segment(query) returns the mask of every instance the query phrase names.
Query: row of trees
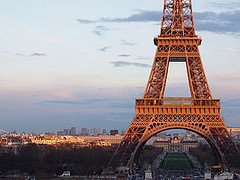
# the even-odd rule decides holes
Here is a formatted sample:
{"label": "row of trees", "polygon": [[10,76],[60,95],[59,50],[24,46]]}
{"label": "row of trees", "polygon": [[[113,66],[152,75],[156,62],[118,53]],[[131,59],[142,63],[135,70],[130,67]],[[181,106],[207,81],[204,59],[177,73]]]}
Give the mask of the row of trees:
{"label": "row of trees", "polygon": [[[81,148],[69,148],[65,145],[61,147],[56,147],[43,145],[29,144],[29,145],[20,147],[20,148],[16,154],[10,151],[4,153],[0,153],[0,173],[4,175],[13,174],[19,174],[21,175],[26,174],[38,176],[46,176],[60,175],[63,171],[70,170],[72,175],[102,174],[101,173],[104,167],[107,167],[110,160],[116,148],[108,147],[101,147],[97,146]],[[147,164],[151,164],[158,155],[163,152],[163,148],[154,148],[151,146],[145,146],[140,155],[139,160],[139,165],[142,167]]]}
{"label": "row of trees", "polygon": [[[22,174],[27,173],[30,175],[40,176],[45,175],[60,175],[63,171],[68,170],[74,175],[100,174],[105,166],[106,168],[114,152],[115,148],[94,146],[77,149],[78,148],[66,148],[66,146],[58,147],[49,146],[43,145],[29,144],[29,145],[20,147],[17,154],[11,151],[5,152],[0,147],[0,174],[4,175],[11,174]],[[190,149],[190,154],[197,158],[202,167],[209,166],[216,165],[216,159],[214,153],[208,144],[202,144],[196,149]],[[145,146],[142,151],[139,158],[139,162],[140,168],[147,164],[151,164],[158,155],[163,152],[163,148],[155,148],[151,146]]]}
{"label": "row of trees", "polygon": [[14,152],[0,153],[0,168],[1,174],[5,174],[3,175],[14,173],[22,174],[27,173],[31,175],[60,175],[65,170],[71,171],[71,174],[83,175],[90,174],[100,174],[104,166],[107,166],[114,151],[111,147],[102,147],[94,146],[89,148],[71,149],[65,149],[64,147],[60,147],[56,148],[51,146],[40,146],[35,144],[31,144],[26,146],[22,146],[19,150],[17,154],[12,153]]}
{"label": "row of trees", "polygon": [[207,144],[199,144],[199,147],[197,148],[190,148],[189,150],[190,154],[196,158],[202,167],[211,166],[212,166],[217,164],[217,160],[213,151],[209,145]]}
{"label": "row of trees", "polygon": [[[203,167],[209,166],[209,167],[214,165],[218,165],[219,161],[216,157],[216,156],[211,147],[207,144],[200,144],[198,148],[197,149],[195,148],[190,149],[190,154],[196,158],[202,166]],[[240,165],[239,160],[240,160],[239,156],[232,157],[231,168],[233,168],[240,169]],[[240,144],[238,144],[238,148],[240,148]]]}

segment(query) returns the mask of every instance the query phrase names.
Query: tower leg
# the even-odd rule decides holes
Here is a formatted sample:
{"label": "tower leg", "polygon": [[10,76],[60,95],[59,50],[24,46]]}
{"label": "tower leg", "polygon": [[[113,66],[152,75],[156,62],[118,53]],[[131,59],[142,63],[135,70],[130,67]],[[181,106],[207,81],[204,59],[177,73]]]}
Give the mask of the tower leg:
{"label": "tower leg", "polygon": [[130,170],[134,168],[134,164],[136,163],[142,149],[145,144],[151,137],[160,132],[170,129],[184,129],[192,131],[203,137],[207,141],[214,151],[216,156],[219,160],[225,170],[230,170],[231,167],[237,167],[240,161],[240,155],[239,150],[231,138],[225,126],[222,126],[222,119],[217,116],[211,116],[213,122],[219,121],[219,124],[214,127],[209,126],[210,123],[204,121],[209,118],[204,116],[190,115],[183,115],[177,114],[173,115],[165,114],[166,115],[160,114],[137,114],[134,118],[125,135],[123,139],[119,145],[111,161],[111,165],[116,166],[129,166]]}

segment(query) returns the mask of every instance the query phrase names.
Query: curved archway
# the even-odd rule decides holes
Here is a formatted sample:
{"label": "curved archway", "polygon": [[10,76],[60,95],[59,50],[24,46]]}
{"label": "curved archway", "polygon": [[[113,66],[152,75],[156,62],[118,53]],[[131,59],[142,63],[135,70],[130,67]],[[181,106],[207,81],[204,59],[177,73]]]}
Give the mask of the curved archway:
{"label": "curved archway", "polygon": [[232,140],[228,131],[225,125],[222,120],[220,115],[216,115],[176,114],[163,114],[157,113],[155,114],[136,114],[125,135],[123,139],[116,150],[110,162],[110,163],[117,162],[121,165],[128,166],[133,169],[133,164],[138,157],[141,150],[147,141],[149,139],[154,135],[162,131],[172,129],[183,129],[192,131],[198,134],[206,140],[213,150],[219,162],[221,162],[223,169],[228,171],[232,167],[238,167],[239,161],[239,151],[237,147]]}
{"label": "curved archway", "polygon": [[135,150],[132,155],[128,165],[130,168],[131,169],[132,169],[134,165],[134,161],[135,163],[139,157],[140,154],[144,146],[149,139],[155,135],[163,131],[174,129],[179,129],[188,130],[195,133],[199,135],[206,140],[211,147],[215,154],[215,155],[220,161],[223,166],[225,165],[224,163],[224,159],[222,154],[219,148],[214,140],[215,139],[211,139],[211,136],[209,136],[196,129],[189,128],[185,127],[173,126],[168,126],[170,127],[161,128],[160,130],[155,128],[153,128],[153,132],[149,132],[146,136],[142,138],[141,142],[139,142],[135,149]]}

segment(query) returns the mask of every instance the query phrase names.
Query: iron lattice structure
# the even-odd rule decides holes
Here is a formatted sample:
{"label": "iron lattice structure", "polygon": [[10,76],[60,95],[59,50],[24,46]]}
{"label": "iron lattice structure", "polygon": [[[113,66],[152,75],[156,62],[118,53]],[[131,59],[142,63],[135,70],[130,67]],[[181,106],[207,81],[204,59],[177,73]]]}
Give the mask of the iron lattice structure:
{"label": "iron lattice structure", "polygon": [[[123,139],[116,150],[110,163],[122,166],[128,166],[132,169],[139,156],[140,152],[147,141],[154,135],[162,131],[170,129],[184,129],[192,131],[202,136],[210,145],[221,163],[225,169],[236,166],[240,159],[239,150],[233,141],[227,129],[225,124],[220,115],[220,99],[213,99],[209,87],[203,67],[198,47],[201,43],[202,39],[196,36],[193,18],[191,0],[164,0],[164,4],[160,35],[153,40],[157,48],[156,53],[152,68],[143,99],[136,99],[135,108],[135,115]],[[167,98],[163,97],[165,88],[169,64],[171,62],[185,62],[186,66],[191,94],[191,98]]]}

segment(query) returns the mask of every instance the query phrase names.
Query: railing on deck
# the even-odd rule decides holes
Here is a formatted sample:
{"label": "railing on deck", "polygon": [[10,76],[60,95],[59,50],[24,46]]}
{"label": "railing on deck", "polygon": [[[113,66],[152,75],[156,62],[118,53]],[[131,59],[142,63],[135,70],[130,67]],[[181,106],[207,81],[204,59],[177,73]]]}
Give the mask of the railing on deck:
{"label": "railing on deck", "polygon": [[152,98],[148,98],[146,99],[136,99],[135,104],[135,106],[220,106],[220,99],[200,99],[182,98],[166,98],[158,99]]}

